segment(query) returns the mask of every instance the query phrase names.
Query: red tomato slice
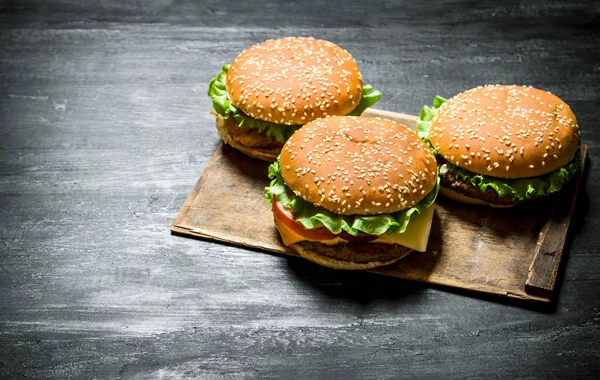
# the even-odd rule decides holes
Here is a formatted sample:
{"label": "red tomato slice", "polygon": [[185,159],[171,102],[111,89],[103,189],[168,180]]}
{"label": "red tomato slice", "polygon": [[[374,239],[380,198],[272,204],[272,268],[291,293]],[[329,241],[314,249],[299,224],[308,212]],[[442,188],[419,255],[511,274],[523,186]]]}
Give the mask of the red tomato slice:
{"label": "red tomato slice", "polygon": [[272,202],[272,209],[275,217],[283,223],[287,227],[294,232],[304,237],[308,240],[326,240],[333,239],[337,236],[327,229],[328,228],[323,227],[312,229],[307,229],[300,223],[295,221],[292,213],[290,209],[284,206],[276,199],[275,195],[273,195]]}

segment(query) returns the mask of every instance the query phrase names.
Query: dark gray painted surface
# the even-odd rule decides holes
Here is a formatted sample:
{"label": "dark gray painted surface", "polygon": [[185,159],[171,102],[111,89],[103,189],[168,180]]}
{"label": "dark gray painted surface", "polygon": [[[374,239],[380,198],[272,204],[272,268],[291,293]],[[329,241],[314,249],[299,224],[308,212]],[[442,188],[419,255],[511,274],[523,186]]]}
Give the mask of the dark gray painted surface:
{"label": "dark gray painted surface", "polygon": [[[82,2],[40,1],[2,2],[0,15],[0,377],[5,378],[377,378],[520,378],[597,376],[600,369],[600,220],[599,177],[593,161],[600,155],[600,10],[597,2],[474,2],[308,1],[292,4],[263,0],[252,6],[218,1]],[[590,170],[575,220],[560,295],[554,307],[540,308],[361,273],[338,273],[297,260],[169,235],[169,225],[219,143],[205,90],[210,79],[245,47],[268,38],[298,35],[328,39],[353,52],[367,81],[385,94],[378,108],[415,114],[437,94],[449,96],[484,82],[530,84],[556,93],[571,105],[581,124],[583,141],[590,145]]]}

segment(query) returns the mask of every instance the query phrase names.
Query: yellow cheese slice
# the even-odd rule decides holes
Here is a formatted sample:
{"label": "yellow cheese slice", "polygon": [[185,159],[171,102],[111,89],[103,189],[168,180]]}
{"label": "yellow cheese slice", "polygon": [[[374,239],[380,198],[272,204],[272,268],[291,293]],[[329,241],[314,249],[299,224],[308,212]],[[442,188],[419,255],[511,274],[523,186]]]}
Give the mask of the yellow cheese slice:
{"label": "yellow cheese slice", "polygon": [[412,249],[418,251],[424,252],[426,249],[430,234],[434,211],[434,207],[429,207],[423,211],[423,213],[411,220],[404,233],[384,234],[377,239],[373,242],[392,242]]}
{"label": "yellow cheese slice", "polygon": [[[425,252],[430,233],[433,217],[434,207],[430,207],[421,214],[410,221],[405,232],[403,233],[386,234],[382,235],[377,239],[372,241],[372,243],[379,243],[398,244],[412,249],[418,251]],[[274,218],[276,226],[280,233],[283,243],[287,246],[302,241],[308,240],[303,236],[296,233],[286,226],[276,218]],[[310,240],[319,242],[323,244],[334,244],[347,242],[340,238],[325,240]]]}

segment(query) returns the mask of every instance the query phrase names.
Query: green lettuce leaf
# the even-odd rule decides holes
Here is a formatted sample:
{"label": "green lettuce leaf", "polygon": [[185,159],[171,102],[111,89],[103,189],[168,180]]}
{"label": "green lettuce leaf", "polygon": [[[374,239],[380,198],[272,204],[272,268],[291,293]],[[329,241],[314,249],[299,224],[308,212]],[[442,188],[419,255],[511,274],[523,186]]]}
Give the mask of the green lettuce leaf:
{"label": "green lettuce leaf", "polygon": [[380,100],[382,95],[379,91],[373,89],[371,85],[368,84],[363,86],[362,96],[361,100],[357,106],[352,112],[347,115],[350,116],[360,116],[368,108],[372,106]]}
{"label": "green lettuce leaf", "polygon": [[336,214],[321,207],[317,207],[297,196],[286,186],[280,172],[279,159],[269,166],[268,172],[271,183],[264,191],[268,203],[272,203],[272,196],[275,195],[277,200],[283,205],[291,209],[295,219],[308,229],[318,228],[324,226],[336,235],[343,231],[355,236],[360,232],[376,235],[399,233],[404,233],[411,219],[418,215],[433,204],[439,191],[439,179],[434,189],[414,207],[404,210],[389,214],[371,215],[344,215]]}
{"label": "green lettuce leaf", "polygon": [[574,158],[567,166],[545,175],[536,177],[517,179],[502,179],[476,174],[447,162],[440,167],[440,175],[449,172],[462,181],[469,183],[478,188],[484,193],[489,187],[495,190],[500,197],[509,196],[514,200],[520,201],[533,198],[532,197],[549,195],[558,191],[576,174],[579,169],[581,158],[581,153],[579,148]]}
{"label": "green lettuce leaf", "polygon": [[435,96],[432,107],[425,106],[421,109],[417,123],[417,134],[423,141],[427,143],[431,150],[436,154],[437,153],[430,142],[428,137],[429,135],[429,131],[431,126],[431,122],[437,111],[441,106],[443,104],[447,102],[447,99],[439,96]]}
{"label": "green lettuce leaf", "polygon": [[[505,179],[476,174],[447,162],[442,165],[439,170],[440,174],[443,175],[449,172],[462,181],[469,183],[478,188],[484,193],[489,187],[496,191],[500,197],[509,196],[514,200],[521,201],[537,196],[544,196],[559,191],[575,174],[578,171],[581,159],[581,154],[579,148],[574,159],[566,166],[546,175],[536,177],[517,179]],[[440,156],[438,152],[434,149],[429,140],[429,131],[431,122],[437,111],[447,100],[439,96],[435,96],[432,107],[424,106],[421,110],[417,123],[417,133],[422,140],[425,141],[436,156]]]}
{"label": "green lettuce leaf", "polygon": [[[302,125],[290,125],[278,124],[252,118],[247,115],[229,103],[228,97],[225,84],[226,76],[230,66],[231,65],[227,64],[222,67],[222,72],[212,79],[209,85],[208,91],[208,95],[211,99],[214,110],[224,118],[233,117],[238,123],[240,128],[248,128],[257,129],[259,133],[262,133],[274,138],[279,142],[284,143]],[[360,102],[350,115],[355,116],[361,115],[364,110],[377,102],[381,97],[381,93],[373,90],[372,86],[366,84],[363,88],[363,94]]]}

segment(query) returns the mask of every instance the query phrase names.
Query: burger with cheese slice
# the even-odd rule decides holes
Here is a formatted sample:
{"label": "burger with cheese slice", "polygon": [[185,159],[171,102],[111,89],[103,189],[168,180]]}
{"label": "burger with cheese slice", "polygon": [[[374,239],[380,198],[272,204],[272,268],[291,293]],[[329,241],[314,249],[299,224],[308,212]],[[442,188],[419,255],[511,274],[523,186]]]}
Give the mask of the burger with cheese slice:
{"label": "burger with cheese slice", "polygon": [[224,65],[221,73],[210,82],[208,94],[212,101],[219,135],[225,143],[252,157],[272,162],[276,159],[285,141],[301,126],[315,119],[332,115],[359,115],[381,98],[381,92],[373,91],[371,86],[362,84],[362,76],[355,61],[347,51],[330,42],[311,38],[282,38],[262,42],[244,51],[230,64]]}
{"label": "burger with cheese slice", "polygon": [[284,244],[308,260],[334,269],[364,269],[391,264],[414,250],[425,252],[433,216],[433,206],[439,187],[435,157],[424,142],[410,129],[392,121],[377,118],[342,116],[314,120],[298,130],[285,144],[278,159],[269,168],[270,186],[264,189],[267,201],[272,204],[275,223]]}
{"label": "burger with cheese slice", "polygon": [[567,104],[551,93],[527,86],[487,85],[468,90],[448,100],[440,97],[435,98],[433,107],[423,107],[418,122],[418,135],[429,144],[438,160],[443,195],[461,202],[498,207],[510,207],[520,203],[550,195],[559,191],[578,171],[581,159],[579,130],[576,118]]}

